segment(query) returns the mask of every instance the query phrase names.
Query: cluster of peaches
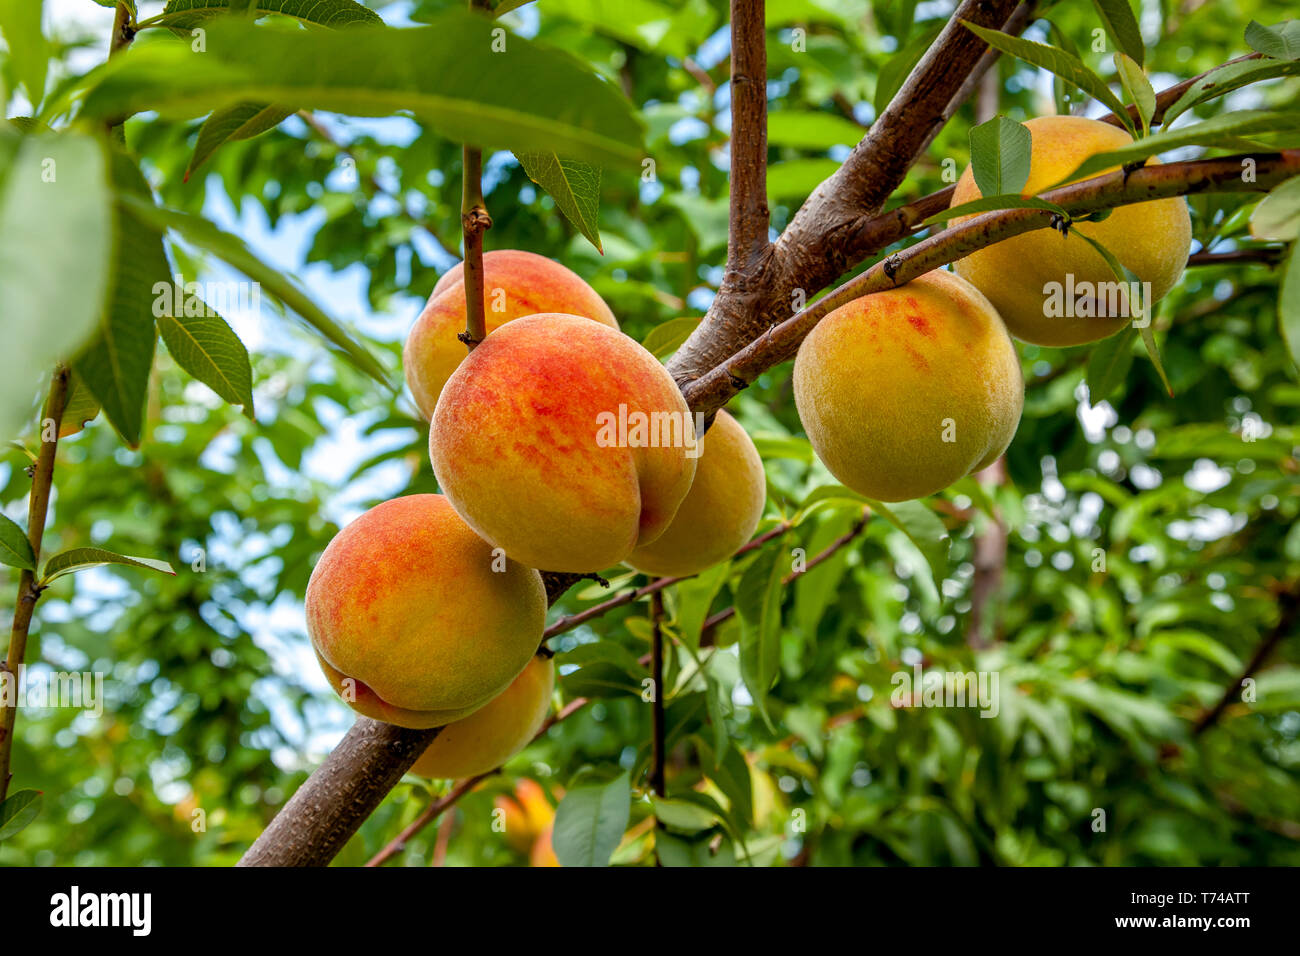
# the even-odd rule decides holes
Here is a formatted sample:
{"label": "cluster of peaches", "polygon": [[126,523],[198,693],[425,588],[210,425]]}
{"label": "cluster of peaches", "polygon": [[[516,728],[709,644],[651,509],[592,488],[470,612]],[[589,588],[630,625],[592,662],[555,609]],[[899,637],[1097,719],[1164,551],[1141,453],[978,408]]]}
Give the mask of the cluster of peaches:
{"label": "cluster of peaches", "polygon": [[[591,572],[622,564],[654,576],[690,576],[726,559],[753,536],[765,504],[764,465],[749,435],[723,410],[702,437],[672,377],[653,355],[621,330],[606,302],[574,272],[548,259],[517,250],[484,255],[486,339],[470,352],[457,336],[467,325],[462,267],[444,274],[405,342],[405,380],[430,427],[430,457],[442,494],[405,496],[375,506],[334,537],[313,572],[306,595],[307,627],[322,668],[334,687],[358,713],[409,728],[443,728],[412,771],[431,778],[463,778],[492,770],[524,747],[544,723],[554,691],[554,662],[539,651],[548,601],[540,571]],[[1130,321],[1122,316],[1049,317],[1044,307],[1045,285],[1065,280],[1114,281],[1104,258],[1080,236],[1045,229],[1007,240],[898,288],[859,298],[825,316],[802,344],[793,369],[798,416],[819,458],[836,478],[863,496],[888,502],[924,497],[995,461],[1012,442],[1023,406],[1023,380],[1012,336],[1039,345],[1072,345],[1104,338]],[[1178,279],[1190,244],[1190,220],[1181,198],[1121,208],[1103,220],[1073,225],[1109,249],[1161,297]],[[1090,119],[1053,117],[1029,121],[1034,148],[1026,195],[1048,187],[1089,156],[1130,142],[1125,132]],[[969,168],[955,189],[954,205],[980,197]]]}

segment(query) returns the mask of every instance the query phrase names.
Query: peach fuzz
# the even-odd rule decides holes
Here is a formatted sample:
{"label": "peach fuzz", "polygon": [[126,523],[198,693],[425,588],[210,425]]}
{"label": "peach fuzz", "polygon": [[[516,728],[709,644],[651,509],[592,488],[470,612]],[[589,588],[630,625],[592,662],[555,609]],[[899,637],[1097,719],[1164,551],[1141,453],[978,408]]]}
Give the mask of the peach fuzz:
{"label": "peach fuzz", "polygon": [[[519,250],[495,250],[484,254],[484,318],[488,335],[509,321],[526,315],[552,312],[570,314],[590,319],[615,329],[620,326],[606,303],[580,276],[561,264],[543,256]],[[467,346],[456,337],[466,328],[466,303],[462,264],[458,264],[440,278],[426,306],[411,329],[402,353],[406,381],[424,418],[431,418],[439,395],[448,378],[468,354]]]}
{"label": "peach fuzz", "polygon": [[[1115,208],[1103,221],[1072,223],[1067,236],[1054,229],[1038,229],[987,247],[954,263],[954,270],[988,297],[1015,338],[1041,346],[1070,346],[1099,340],[1118,331],[1132,319],[1130,315],[1066,316],[1048,315],[1048,283],[1066,284],[1067,273],[1073,276],[1074,285],[1118,282],[1105,260],[1081,235],[1095,239],[1143,282],[1151,282],[1151,306],[1171,289],[1183,272],[1191,241],[1190,213],[1184,198],[1176,197]],[[1072,116],[1047,116],[1027,121],[1032,138],[1030,174],[1022,193],[1029,197],[1054,185],[1090,156],[1131,145],[1132,137],[1124,130],[1095,120]],[[969,167],[958,181],[952,200],[954,206],[982,197]],[[1092,311],[1105,311],[1106,302],[1095,296]]]}
{"label": "peach fuzz", "polygon": [[926,496],[995,461],[1012,441],[1023,406],[1023,382],[1017,352],[996,311],[978,290],[952,273],[933,271],[897,288],[865,296],[832,311],[808,334],[796,357],[793,382],[798,413],[817,455],[837,479],[852,490],[881,501],[898,501]]}
{"label": "peach fuzz", "polygon": [[552,659],[536,655],[506,689],[468,717],[446,725],[412,767],[411,772],[419,776],[435,779],[462,779],[488,772],[502,765],[527,745],[539,731],[549,709],[554,688],[555,668]]}
{"label": "peach fuzz", "polygon": [[503,691],[528,663],[541,641],[548,601],[537,571],[499,558],[459,517],[442,495],[423,494],[398,498],[377,505],[346,526],[330,542],[311,574],[305,600],[307,629],[319,661],[332,686],[360,714],[413,729],[440,726],[468,716]]}
{"label": "peach fuzz", "polygon": [[738,422],[724,410],[720,410],[702,441],[702,451],[691,488],[668,529],[654,541],[638,547],[625,562],[634,569],[655,576],[690,576],[727,559],[750,539],[761,518],[766,499],[766,478],[761,459],[751,439]]}
{"label": "peach fuzz", "polygon": [[[568,315],[542,314],[516,319],[486,338],[450,378],[435,411],[430,430],[430,454],[436,478],[451,504],[476,532],[518,562],[551,571],[590,572],[613,566],[665,531],[689,489],[696,470],[694,422],[677,386],[664,367],[636,341],[604,325]],[[647,422],[664,423],[658,436],[609,427],[611,418]]]}

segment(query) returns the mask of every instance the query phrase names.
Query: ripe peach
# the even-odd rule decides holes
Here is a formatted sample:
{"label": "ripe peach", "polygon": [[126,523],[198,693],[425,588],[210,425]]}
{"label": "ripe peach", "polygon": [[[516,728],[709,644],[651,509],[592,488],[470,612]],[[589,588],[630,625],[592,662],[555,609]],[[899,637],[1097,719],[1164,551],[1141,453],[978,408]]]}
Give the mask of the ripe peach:
{"label": "ripe peach", "polygon": [[[1053,309],[1070,274],[1073,287],[1118,282],[1105,260],[1080,234],[1098,241],[1142,281],[1151,283],[1151,305],[1169,291],[1182,275],[1192,238],[1187,202],[1178,197],[1115,208],[1103,221],[1072,223],[1067,237],[1054,229],[1040,229],[991,245],[953,264],[955,271],[982,291],[998,311],[1011,334],[1024,341],[1044,346],[1067,346],[1095,341],[1115,333],[1132,319],[1128,307],[1116,308],[1102,295],[1088,295],[1083,303],[1064,303],[1069,311],[1063,316]],[[1090,119],[1072,116],[1048,116],[1027,121],[1032,138],[1030,175],[1022,193],[1029,197],[1053,185],[1091,155],[1128,146],[1133,140],[1125,130]],[[981,197],[969,167],[958,181],[951,203],[955,206]],[[1059,284],[1053,297],[1050,284]]]}
{"label": "ripe peach", "polygon": [[751,439],[737,421],[725,411],[719,411],[713,424],[702,441],[702,451],[691,488],[668,529],[654,541],[638,547],[625,562],[634,569],[654,576],[690,576],[725,560],[749,540],[761,517],[766,499],[766,479],[761,459]]}
{"label": "ripe peach", "polygon": [[406,727],[429,728],[462,719],[493,699],[523,671],[540,643],[548,604],[539,572],[501,558],[465,524],[442,495],[423,494],[399,498],[377,505],[346,526],[330,543],[311,574],[305,600],[307,628],[316,654],[331,685],[360,714]]}
{"label": "ripe peach", "polygon": [[1023,382],[1016,350],[995,310],[977,289],[952,273],[935,270],[903,286],[856,299],[828,314],[805,339],[796,357],[793,381],[798,413],[817,455],[843,484],[864,495],[886,502],[924,497],[991,463],[1005,450],[1014,435],[1023,406]]}
{"label": "ripe peach", "polygon": [[524,777],[516,782],[513,794],[496,796],[493,807],[504,814],[504,835],[508,844],[519,853],[527,853],[535,839],[548,824],[554,815],[554,808],[549,800],[543,787],[534,780]]}
{"label": "ripe peach", "polygon": [[469,716],[444,726],[435,739],[411,768],[411,772],[420,776],[439,779],[461,779],[488,772],[500,766],[525,747],[538,732],[548,712],[554,687],[554,662],[549,658],[535,656],[507,688]]}
{"label": "ripe peach", "polygon": [[448,380],[436,409],[430,430],[430,453],[435,474],[449,501],[473,529],[516,561],[551,571],[588,572],[615,565],[665,531],[689,489],[697,466],[694,423],[673,378],[651,354],[628,336],[598,323],[568,315],[540,314],[513,320],[488,337]]}
{"label": "ripe peach", "polygon": [[539,868],[561,866],[553,847],[553,838],[554,820],[552,820],[534,843],[530,853],[530,867]]}
{"label": "ripe peach", "polygon": [[[617,329],[619,325],[605,301],[578,275],[561,264],[543,256],[519,250],[495,250],[484,254],[484,306],[486,330],[489,334],[503,324],[526,315],[549,312],[578,315]],[[413,325],[403,350],[403,363],[407,383],[423,415],[431,419],[439,394],[448,378],[469,352],[457,337],[466,326],[466,302],[462,264],[458,264],[440,278],[424,310]]]}

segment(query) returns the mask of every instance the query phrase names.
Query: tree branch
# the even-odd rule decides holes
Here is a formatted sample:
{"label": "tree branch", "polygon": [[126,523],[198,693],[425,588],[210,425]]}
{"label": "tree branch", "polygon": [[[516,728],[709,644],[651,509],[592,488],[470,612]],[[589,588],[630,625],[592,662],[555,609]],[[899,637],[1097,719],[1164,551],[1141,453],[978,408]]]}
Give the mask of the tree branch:
{"label": "tree branch", "polygon": [[730,210],[727,273],[735,273],[730,282],[739,289],[769,244],[770,213],[766,192],[767,140],[767,94],[765,0],[731,0],[730,108],[731,112],[730,161]]}
{"label": "tree branch", "polygon": [[[66,366],[60,365],[54,371],[38,428],[42,440],[36,463],[32,468],[32,485],[29,494],[28,525],[27,535],[33,555],[33,564],[39,568],[41,550],[48,511],[60,428],[68,394],[70,371]],[[0,669],[0,681],[11,683],[12,695],[5,695],[14,705],[4,707],[0,722],[0,803],[5,799],[11,777],[10,764],[16,718],[19,669],[24,660],[25,650],[35,606],[44,588],[38,585],[33,570],[23,569],[20,577],[7,655]]]}
{"label": "tree branch", "polygon": [[1235,699],[1240,700],[1242,683],[1255,674],[1284,638],[1294,633],[1300,620],[1300,583],[1279,594],[1279,620],[1263,641],[1259,644],[1251,658],[1233,683],[1227,686],[1217,704],[1203,713],[1194,725],[1193,736],[1199,736],[1215,724]]}
{"label": "tree branch", "polygon": [[471,352],[486,337],[483,256],[483,233],[492,226],[492,220],[487,211],[482,193],[482,154],[479,148],[466,145],[463,149],[462,227],[464,238],[464,282],[466,301],[466,331],[458,336]]}

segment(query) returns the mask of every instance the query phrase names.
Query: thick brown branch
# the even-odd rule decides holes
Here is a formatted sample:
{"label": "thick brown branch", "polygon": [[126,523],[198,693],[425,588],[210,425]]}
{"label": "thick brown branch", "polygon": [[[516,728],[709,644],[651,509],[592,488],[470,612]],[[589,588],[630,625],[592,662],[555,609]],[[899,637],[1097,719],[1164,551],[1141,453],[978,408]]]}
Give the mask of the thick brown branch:
{"label": "thick brown branch", "polygon": [[[759,256],[769,244],[768,235],[770,220],[766,191],[767,141],[767,98],[765,0],[731,0],[731,77],[730,100],[731,117],[729,182],[730,190],[730,210],[727,272],[748,274]],[[742,276],[735,276],[732,284],[742,283]]]}
{"label": "thick brown branch", "polygon": [[[693,411],[712,413],[765,370],[793,357],[804,337],[830,311],[862,295],[896,287],[926,272],[962,258],[984,247],[1022,233],[1051,226],[1056,214],[1040,209],[1015,209],[982,214],[925,239],[882,262],[824,296],[818,302],[771,329],[683,389]],[[1127,174],[1122,170],[1049,191],[1042,197],[1065,208],[1071,215],[1204,191],[1265,191],[1285,179],[1300,173],[1300,149],[1252,156],[1257,164],[1257,178],[1250,183],[1241,180],[1242,156],[1145,167]]]}

